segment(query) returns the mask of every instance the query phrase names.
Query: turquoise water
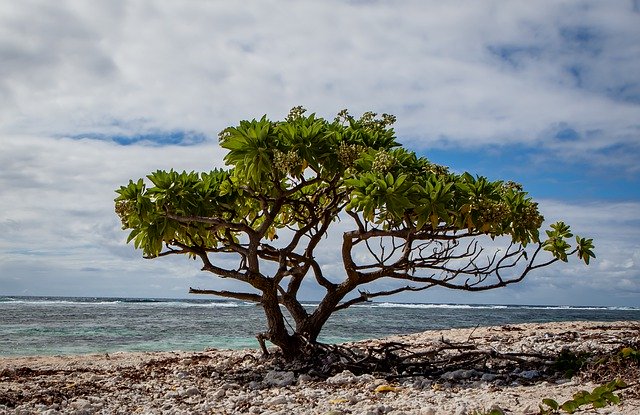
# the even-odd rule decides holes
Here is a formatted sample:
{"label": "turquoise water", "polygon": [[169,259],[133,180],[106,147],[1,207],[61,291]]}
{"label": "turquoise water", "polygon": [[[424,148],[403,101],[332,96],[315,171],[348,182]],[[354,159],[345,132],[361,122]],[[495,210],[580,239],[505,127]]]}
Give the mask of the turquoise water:
{"label": "turquoise water", "polygon": [[[202,300],[101,298],[25,297],[0,297],[0,356],[33,355],[46,355],[132,351],[203,350],[209,348],[258,348],[255,334],[265,329],[262,309],[252,304],[230,301]],[[640,309],[608,307],[571,307],[435,304],[368,303],[336,313],[327,324],[319,340],[326,342],[338,342],[417,332],[432,329],[468,327],[538,322],[585,320],[611,321],[620,320],[640,320]]]}

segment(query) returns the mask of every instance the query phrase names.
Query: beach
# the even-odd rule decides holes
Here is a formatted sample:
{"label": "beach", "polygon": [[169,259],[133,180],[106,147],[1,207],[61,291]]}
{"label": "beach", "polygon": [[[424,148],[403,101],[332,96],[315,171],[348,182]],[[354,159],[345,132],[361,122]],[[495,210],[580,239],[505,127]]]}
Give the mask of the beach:
{"label": "beach", "polygon": [[[453,370],[435,376],[388,376],[353,373],[346,370],[324,378],[296,372],[273,359],[265,361],[255,349],[237,350],[208,349],[196,352],[124,352],[81,355],[8,357],[0,358],[0,414],[208,414],[321,414],[330,415],[353,414],[431,414],[485,414],[492,410],[507,414],[537,414],[543,399],[550,398],[562,403],[580,390],[590,391],[614,377],[622,377],[628,386],[616,392],[621,398],[620,404],[597,409],[584,405],[579,413],[618,414],[637,415],[640,411],[637,360],[621,365],[620,373],[609,373],[603,368],[601,380],[591,375],[557,373],[516,363],[492,370],[491,362],[484,364],[484,369],[472,368]],[[614,322],[577,322],[531,323],[445,330],[436,330],[353,343],[348,347],[379,346],[384,343],[410,345],[413,351],[439,350],[444,346],[473,345],[473,350],[518,355],[556,355],[565,350],[577,355],[613,355],[623,347],[640,345],[640,323],[636,321]]]}

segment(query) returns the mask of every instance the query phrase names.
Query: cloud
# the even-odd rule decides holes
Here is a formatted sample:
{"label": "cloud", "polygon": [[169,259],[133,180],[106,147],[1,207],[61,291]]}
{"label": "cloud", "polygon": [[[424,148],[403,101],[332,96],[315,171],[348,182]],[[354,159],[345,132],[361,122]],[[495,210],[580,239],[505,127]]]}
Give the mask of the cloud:
{"label": "cloud", "polygon": [[[122,231],[113,210],[114,190],[131,178],[135,180],[158,168],[203,171],[222,166],[222,151],[215,145],[204,143],[191,146],[147,146],[139,143],[125,146],[99,140],[60,138],[56,139],[22,136],[5,141],[0,161],[3,168],[0,175],[0,249],[3,253],[0,263],[0,282],[6,292],[18,294],[25,290],[34,294],[55,294],[153,296],[183,296],[190,286],[205,288],[246,289],[240,285],[218,279],[199,271],[200,265],[185,258],[162,258],[150,261],[141,259],[141,254],[125,243],[126,232]],[[553,300],[560,303],[574,303],[572,293],[577,287],[586,291],[584,301],[590,303],[618,303],[640,305],[628,294],[640,291],[640,246],[636,240],[640,225],[637,214],[640,209],[640,202],[573,204],[557,200],[541,200],[541,208],[549,222],[562,219],[571,224],[575,232],[595,239],[597,259],[589,268],[576,261],[536,273],[514,291],[529,303],[548,302],[548,288],[555,292]],[[339,279],[342,274],[339,252],[341,229],[349,225],[348,221],[336,223],[336,229],[317,251],[328,277]],[[485,298],[494,302],[510,302],[504,291],[489,295],[471,296],[442,292],[435,297],[436,301],[475,302]],[[318,298],[321,291],[306,283],[303,291],[306,298]],[[430,293],[421,296],[400,297],[409,300],[435,300]]]}
{"label": "cloud", "polygon": [[[85,273],[126,290],[115,274],[142,275],[137,291],[144,292],[145,285],[180,286],[172,277],[202,278],[192,263],[175,260],[145,261],[123,243],[124,237],[111,210],[114,188],[157,169],[205,170],[222,165],[223,154],[214,142],[218,131],[240,120],[264,115],[279,120],[296,104],[329,118],[345,107],[357,115],[369,110],[396,114],[399,141],[423,155],[455,159],[454,170],[477,169],[497,175],[517,173],[509,179],[535,184],[532,194],[543,196],[550,211],[594,235],[601,254],[581,282],[592,294],[602,289],[614,297],[637,290],[638,250],[630,234],[639,228],[631,212],[637,207],[638,159],[640,155],[640,31],[637,2],[562,1],[495,1],[451,3],[432,1],[265,1],[253,3],[142,1],[85,2],[78,0],[45,1],[33,0],[0,4],[0,250],[0,275],[13,281],[50,270],[72,285],[82,286]],[[567,282],[584,268],[558,267]],[[540,277],[517,291],[548,283]],[[555,300],[570,299],[566,285]],[[572,204],[570,199],[580,199],[588,204]]]}
{"label": "cloud", "polygon": [[562,220],[571,225],[574,234],[594,239],[596,258],[588,268],[577,262],[556,266],[550,271],[546,271],[537,278],[532,278],[534,284],[549,284],[568,293],[577,288],[588,288],[596,298],[596,293],[602,294],[601,303],[612,303],[612,299],[632,297],[626,300],[632,302],[634,298],[640,291],[640,244],[637,240],[637,235],[640,228],[640,218],[637,213],[640,209],[640,202],[605,202],[582,204],[570,203],[544,199],[540,204],[548,223]]}
{"label": "cloud", "polygon": [[[173,146],[167,147],[136,145],[123,146],[97,140],[61,138],[56,139],[21,136],[3,142],[3,151],[0,157],[0,187],[2,195],[0,199],[0,249],[4,254],[0,263],[1,275],[21,278],[25,281],[46,270],[60,277],[68,278],[68,273],[76,275],[75,287],[85,287],[89,293],[92,287],[101,286],[105,289],[104,283],[88,279],[80,270],[89,267],[102,270],[102,275],[114,278],[131,270],[144,275],[156,274],[177,276],[185,273],[184,263],[168,261],[161,271],[147,261],[140,261],[140,255],[124,244],[126,233],[121,230],[113,209],[116,188],[157,169],[200,170],[205,171],[222,166],[222,154],[216,145],[200,144],[194,147]],[[188,274],[195,274],[197,269],[192,268]],[[173,263],[178,267],[166,266]]]}
{"label": "cloud", "polygon": [[256,4],[192,3],[187,7],[169,2],[102,3],[99,12],[75,0],[53,4],[37,2],[3,8],[3,46],[0,51],[4,63],[2,76],[6,99],[4,125],[10,130],[75,134],[91,132],[103,133],[114,119],[123,123],[138,119],[147,120],[149,127],[164,130],[191,130],[209,134],[238,119],[267,113],[278,119],[292,106],[302,104],[329,117],[345,106],[360,112],[370,109],[395,113],[403,121],[399,130],[416,148],[450,142],[481,145],[521,142],[538,146],[552,145],[555,137],[554,126],[567,124],[580,136],[580,145],[571,148],[589,151],[637,142],[639,85],[635,69],[640,65],[640,33],[630,4],[575,1],[540,5],[523,2],[466,2],[464,6],[434,2],[263,2]]}

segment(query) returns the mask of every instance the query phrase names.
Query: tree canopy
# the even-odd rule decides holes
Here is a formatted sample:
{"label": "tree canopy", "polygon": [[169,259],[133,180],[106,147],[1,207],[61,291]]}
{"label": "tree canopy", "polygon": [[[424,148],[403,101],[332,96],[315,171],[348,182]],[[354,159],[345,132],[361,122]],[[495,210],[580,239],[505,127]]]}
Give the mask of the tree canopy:
{"label": "tree canopy", "polygon": [[[258,336],[264,350],[264,338],[279,346],[286,356],[296,355],[303,344],[315,344],[321,328],[333,312],[373,298],[438,286],[469,291],[488,290],[519,282],[533,270],[576,256],[587,264],[594,256],[592,239],[574,237],[566,223],[556,222],[540,236],[544,220],[536,204],[517,182],[493,180],[467,173],[456,174],[400,146],[392,126],[396,117],[368,112],[357,119],[344,110],[333,120],[325,120],[296,106],[283,121],[271,121],[265,116],[225,128],[219,135],[219,145],[228,151],[223,161],[230,168],[201,172],[156,171],[117,190],[116,211],[129,235],[127,240],[150,258],[181,254],[200,260],[204,271],[243,282],[252,288],[245,292],[194,288],[190,292],[211,294],[262,304],[267,318],[267,331]],[[315,283],[325,295],[314,310],[305,309],[297,295],[303,283]],[[339,275],[326,275],[323,258],[316,258],[316,252],[333,248],[343,263]],[[383,279],[397,284],[383,291],[373,282]],[[288,329],[280,305],[285,307],[295,324]],[[326,237],[338,224],[342,235]]]}

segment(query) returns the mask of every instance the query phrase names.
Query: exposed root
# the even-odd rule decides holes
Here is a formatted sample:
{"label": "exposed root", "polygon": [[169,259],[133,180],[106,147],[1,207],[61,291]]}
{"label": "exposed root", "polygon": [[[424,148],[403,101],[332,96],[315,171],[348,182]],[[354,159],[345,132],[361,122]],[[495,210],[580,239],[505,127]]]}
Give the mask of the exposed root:
{"label": "exposed root", "polygon": [[297,373],[306,373],[321,378],[327,378],[347,369],[356,375],[371,374],[389,379],[415,377],[417,376],[434,379],[446,373],[461,369],[498,374],[512,371],[516,366],[522,370],[536,370],[550,373],[557,356],[534,353],[502,353],[493,349],[482,348],[472,343],[454,343],[444,340],[438,347],[422,350],[400,342],[384,342],[374,346],[353,346],[317,344],[309,348],[305,356],[292,362],[281,362],[282,367]]}

